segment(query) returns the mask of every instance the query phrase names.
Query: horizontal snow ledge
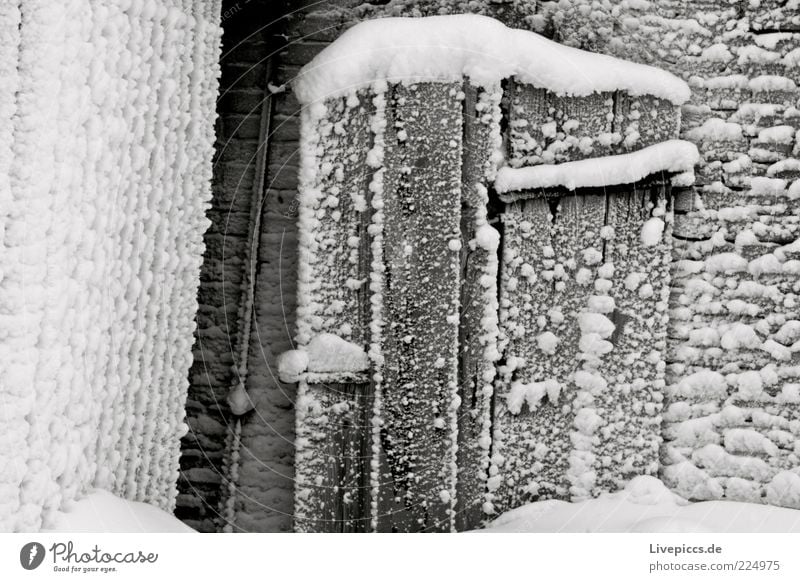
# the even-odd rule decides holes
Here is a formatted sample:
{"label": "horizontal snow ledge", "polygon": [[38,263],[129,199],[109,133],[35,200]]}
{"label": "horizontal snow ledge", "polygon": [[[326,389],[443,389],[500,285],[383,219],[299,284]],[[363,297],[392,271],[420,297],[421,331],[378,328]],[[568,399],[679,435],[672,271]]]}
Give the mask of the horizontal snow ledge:
{"label": "horizontal snow ledge", "polygon": [[498,172],[495,184],[496,191],[501,194],[513,191],[563,187],[572,190],[577,188],[610,186],[635,183],[651,175],[662,172],[679,173],[692,171],[699,160],[699,154],[696,146],[692,143],[680,140],[669,140],[631,153],[593,158],[552,165],[542,165],[519,168],[503,167]]}
{"label": "horizontal snow ledge", "polygon": [[690,97],[690,87],[676,76],[659,69],[561,45],[529,31],[509,28],[494,19],[477,15],[451,15],[422,18],[386,18],[367,21],[354,26],[318,55],[301,70],[293,86],[299,101],[306,104],[346,95],[379,81],[426,81],[459,82],[465,75],[476,85],[489,86],[509,77],[564,95],[583,96],[598,92],[622,90],[634,95],[653,95],[680,105]]}

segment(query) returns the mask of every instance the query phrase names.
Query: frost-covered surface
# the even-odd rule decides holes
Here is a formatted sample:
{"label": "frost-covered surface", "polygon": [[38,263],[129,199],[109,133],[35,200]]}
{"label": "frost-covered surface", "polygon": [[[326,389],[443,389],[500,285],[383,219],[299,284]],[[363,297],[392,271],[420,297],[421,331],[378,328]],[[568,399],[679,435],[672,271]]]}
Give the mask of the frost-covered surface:
{"label": "frost-covered surface", "polygon": [[0,468],[0,530],[33,531],[52,525],[60,507],[93,486],[168,509],[174,506],[180,438],[185,432],[184,411],[204,231],[209,223],[203,214],[209,197],[220,33],[218,2],[142,1],[106,4],[25,0],[0,7],[1,90],[0,203],[3,226],[0,238],[0,308],[6,332],[0,340],[0,390],[2,417]]}
{"label": "frost-covered surface", "polygon": [[797,56],[800,45],[800,20],[796,2],[746,2],[738,6],[726,3],[636,2],[614,3],[573,0],[568,3],[547,3],[543,20],[552,23],[563,43],[663,67],[688,80],[693,95],[682,109],[681,138],[696,143],[701,154],[696,189],[677,193],[676,202],[673,279],[676,289],[671,298],[669,343],[662,478],[671,488],[692,499],[726,498],[798,507],[795,473],[799,462],[796,451],[798,412],[794,397],[797,382],[795,341],[790,332],[798,317],[795,251],[781,249],[799,237],[795,196],[800,193],[797,131],[800,127]]}
{"label": "frost-covered surface", "polygon": [[[600,85],[586,85],[587,78],[558,77],[577,83],[572,90],[515,69],[481,79],[480,68],[465,70],[463,63],[438,63],[451,71],[429,83],[428,63],[410,53],[376,62],[379,67],[399,66],[368,86],[352,80],[343,94],[325,84],[365,73],[330,56],[364,42],[378,43],[383,24],[375,23],[338,41],[306,69],[307,75],[295,87],[304,102],[300,210],[297,349],[283,355],[279,367],[284,380],[298,379],[296,529],[360,529],[369,518],[369,529],[448,529],[498,510],[540,495],[583,497],[620,487],[637,472],[656,472],[665,325],[670,218],[661,184],[617,191],[608,205],[603,196],[563,197],[554,222],[546,202],[540,199],[532,210],[505,209],[502,260],[496,218],[490,219],[488,189],[501,162],[500,79],[511,74],[513,166],[553,160],[578,177],[581,186],[641,182],[652,174],[690,172],[697,159],[696,146],[676,140],[678,111],[659,88],[627,85],[612,75]],[[372,388],[341,375],[330,386],[312,375],[312,343],[329,333],[369,354]],[[371,397],[370,486],[368,499],[347,469],[331,472],[328,458],[365,445],[366,434],[347,432],[363,415]],[[424,32],[432,21],[450,31],[486,20],[461,17],[414,22]],[[612,177],[582,170],[592,161],[568,162],[603,152],[618,154],[598,162]],[[598,103],[611,109],[596,123]],[[626,398],[612,398],[606,389],[609,384]],[[540,127],[541,145],[530,133]],[[559,186],[553,180],[529,187]],[[485,481],[490,495],[480,499]]]}
{"label": "frost-covered surface", "polygon": [[543,198],[524,199],[508,206],[503,215],[504,231],[500,309],[500,344],[505,358],[496,389],[494,435],[487,501],[483,509],[488,515],[530,500],[545,498],[581,499],[621,488],[633,475],[657,473],[664,380],[671,221],[662,185],[640,185],[606,192],[562,196],[553,207]]}
{"label": "frost-covered surface", "polygon": [[753,177],[745,190],[733,190],[718,182],[707,189],[718,197],[704,196],[705,207],[687,216],[696,220],[694,231],[701,240],[682,244],[674,271],[677,301],[671,312],[671,336],[676,339],[665,413],[664,482],[689,499],[732,499],[800,508],[800,481],[796,473],[798,462],[798,369],[794,359],[800,337],[797,307],[798,244],[782,244],[798,237],[795,204],[785,179]]}
{"label": "frost-covered surface", "polygon": [[596,187],[636,183],[649,176],[663,172],[668,173],[692,172],[699,159],[697,147],[689,142],[678,140],[668,140],[630,153],[608,156],[590,158],[557,164],[547,164],[515,168],[506,166],[499,170],[495,182],[495,188],[500,194],[521,190],[536,190],[563,187],[569,190],[588,187]]}
{"label": "frost-covered surface", "polygon": [[584,533],[588,532],[685,533],[800,533],[800,511],[732,501],[717,501],[690,503],[672,492],[655,477],[641,476],[630,481],[623,490],[580,502],[571,503],[558,500],[549,500],[527,504],[507,512],[492,521],[483,532],[567,532]]}
{"label": "frost-covered surface", "polygon": [[459,82],[465,76],[479,86],[489,87],[506,78],[515,77],[520,81],[564,95],[582,96],[609,91],[622,90],[633,95],[651,95],[665,99],[679,105],[689,98],[689,90],[686,84],[671,74],[659,69],[566,47],[527,30],[511,29],[494,19],[476,15],[431,16],[425,19],[387,18],[360,23],[348,31],[307,65],[293,85],[300,101],[307,104],[346,94],[356,88],[368,87],[377,80]]}
{"label": "frost-covered surface", "polygon": [[496,175],[496,166],[501,157],[501,109],[502,91],[500,85],[480,90],[468,86],[465,97],[463,183],[474,185],[464,190],[463,196],[467,204],[462,222],[467,224],[461,246],[463,284],[460,299],[460,330],[459,339],[462,363],[459,367],[457,396],[463,413],[458,415],[456,461],[459,468],[456,477],[455,526],[460,531],[481,520],[484,493],[490,462],[491,426],[491,411],[496,373],[496,363],[500,357],[497,345],[499,331],[497,279],[499,267],[500,232],[491,223],[488,211],[489,195],[487,187]]}
{"label": "frost-covered surface", "polygon": [[145,503],[126,500],[116,496],[106,490],[93,490],[80,500],[69,503],[67,508],[57,513],[49,527],[43,531],[47,533],[179,533],[190,533],[194,531],[169,513],[155,506]]}
{"label": "frost-covered surface", "polygon": [[[772,249],[796,239],[797,161],[800,151],[789,127],[797,127],[800,114],[796,108],[796,33],[760,34],[762,28],[796,24],[796,14],[777,3],[750,3],[737,9],[733,5],[632,2],[616,3],[577,0],[546,4],[542,14],[528,23],[541,30],[554,25],[560,41],[666,67],[690,82],[694,97],[683,107],[682,138],[697,144],[702,158],[697,191],[676,191],[675,240],[668,214],[642,216],[642,223],[624,236],[633,243],[661,251],[657,271],[665,278],[667,257],[662,252],[673,244],[678,291],[669,299],[673,321],[666,358],[649,355],[657,363],[664,359],[671,364],[666,371],[670,389],[658,385],[643,398],[619,399],[642,407],[613,411],[659,424],[657,397],[666,393],[675,402],[703,396],[703,402],[689,402],[690,418],[667,416],[665,462],[673,467],[675,449],[688,460],[663,478],[673,486],[697,483],[700,494],[725,495],[782,504],[793,503],[793,475],[768,467],[797,467],[793,459],[796,386],[791,328],[795,297],[793,256],[782,257]],[[624,153],[677,137],[673,117],[659,113],[675,106],[641,97],[623,119],[619,114],[622,93],[591,95],[552,102],[546,93],[528,99],[526,84],[511,86],[508,165],[562,164],[575,159]],[[659,318],[663,322],[666,301],[657,282],[647,280],[651,263],[644,259],[642,268],[605,264],[602,249],[585,246],[575,260],[588,263],[574,273],[575,280],[598,291],[579,309],[606,315],[611,321],[620,301],[610,291],[623,288],[634,311],[643,303],[650,309],[633,335],[644,337]],[[575,342],[607,383],[605,365],[615,357],[600,329],[584,334],[579,327]],[[606,438],[616,427],[589,406],[564,425],[578,435]],[[520,335],[531,335],[531,351],[558,358],[569,341],[554,331],[530,333],[523,324]],[[640,452],[653,459],[652,441],[608,457],[576,455],[569,461],[574,469],[587,460],[600,469]],[[744,416],[731,416],[725,429],[713,415],[732,396],[757,399]],[[531,413],[527,401],[536,403],[547,378],[523,378],[515,384],[524,396],[519,415]],[[586,397],[599,393],[604,406],[615,406],[593,374],[578,376]],[[703,445],[673,445],[673,426],[691,418],[702,422],[681,428],[684,435],[699,430],[702,437],[686,437],[686,441]],[[553,287],[566,282],[571,264],[552,256]],[[519,287],[541,271],[521,263],[508,284]],[[394,14],[428,3],[391,1],[385,14]],[[769,386],[763,368],[772,362],[780,379]],[[559,312],[544,310],[547,325],[559,321]],[[756,485],[734,474],[769,477]],[[374,338],[385,332],[382,319],[374,324]],[[378,370],[383,364],[381,351],[371,351]],[[556,390],[538,400],[539,413]],[[583,112],[607,110],[606,120]],[[784,183],[752,180],[759,176],[782,179]],[[370,279],[379,290],[383,279],[379,272]],[[617,230],[599,229],[602,238],[614,236]],[[372,313],[382,314],[382,303],[375,301]],[[744,355],[744,363],[736,370],[732,361]],[[485,229],[475,240],[493,239]],[[763,393],[772,391],[773,402],[763,401]],[[709,481],[712,472],[729,475],[715,480]],[[561,403],[570,390],[557,391]],[[724,297],[707,303],[706,294]],[[684,294],[683,284],[688,281],[690,293]],[[380,171],[371,183],[380,185]],[[621,486],[607,481],[603,488]]]}
{"label": "frost-covered surface", "polygon": [[[368,491],[356,481],[360,473],[368,471],[365,465],[353,464],[332,475],[328,473],[326,452],[332,446],[342,446],[340,454],[363,457],[364,464],[369,460],[363,454],[345,451],[348,446],[358,447],[357,437],[347,434],[346,426],[355,422],[364,440],[371,434],[365,420],[371,412],[372,398],[365,388],[366,372],[376,352],[369,342],[375,331],[370,325],[372,315],[367,297],[371,285],[369,256],[370,240],[367,235],[370,174],[367,168],[380,166],[383,96],[354,91],[348,98],[332,100],[303,111],[300,185],[297,335],[297,349],[281,355],[278,372],[288,381],[303,378],[298,389],[295,491],[295,529],[313,531],[337,513],[335,496],[330,492],[333,486],[352,499],[353,514],[345,527],[364,529],[365,512],[361,512]],[[381,180],[378,173],[371,181]],[[315,378],[313,372],[325,373]]]}

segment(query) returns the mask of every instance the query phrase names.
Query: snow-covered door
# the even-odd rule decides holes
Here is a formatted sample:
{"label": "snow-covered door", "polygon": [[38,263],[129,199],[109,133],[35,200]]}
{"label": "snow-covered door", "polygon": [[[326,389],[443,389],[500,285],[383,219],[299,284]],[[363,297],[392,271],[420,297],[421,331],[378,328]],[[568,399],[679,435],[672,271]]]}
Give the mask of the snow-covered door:
{"label": "snow-covered door", "polygon": [[[671,177],[668,173],[643,171],[644,179],[628,184],[598,187],[569,187],[589,181],[594,172],[602,181],[615,171],[610,157],[676,137],[679,117],[673,104],[645,96],[634,99],[623,93],[562,98],[530,86],[518,85],[511,88],[509,165],[519,167],[540,165],[544,160],[570,164],[563,184],[503,193],[500,301],[500,340],[502,355],[494,398],[492,461],[488,483],[487,511],[504,511],[531,500],[547,498],[580,499],[620,488],[632,476],[657,473],[664,377],[671,252]],[[636,147],[631,147],[624,137],[635,134]],[[583,148],[585,137],[596,146]]]}
{"label": "snow-covered door", "polygon": [[493,456],[493,477],[489,482],[492,504],[503,510],[537,498],[579,499],[621,487],[631,476],[656,473],[658,464],[660,409],[663,387],[670,249],[662,235],[643,245],[642,234],[652,227],[663,234],[668,185],[655,182],[601,190],[537,193],[528,198],[523,194],[504,210],[500,324],[505,353],[495,397]]}

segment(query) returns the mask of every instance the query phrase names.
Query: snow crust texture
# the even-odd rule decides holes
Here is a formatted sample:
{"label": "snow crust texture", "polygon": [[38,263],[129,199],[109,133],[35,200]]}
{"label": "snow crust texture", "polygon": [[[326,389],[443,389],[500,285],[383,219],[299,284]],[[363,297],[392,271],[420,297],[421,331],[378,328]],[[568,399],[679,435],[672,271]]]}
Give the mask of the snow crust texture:
{"label": "snow crust texture", "polygon": [[672,274],[675,288],[671,296],[661,473],[664,483],[689,500],[729,499],[798,507],[798,462],[797,346],[793,331],[798,319],[795,242],[800,234],[797,217],[800,112],[798,106],[800,19],[797,2],[766,1],[741,4],[660,2],[596,3],[572,0],[551,7],[547,15],[566,44],[661,66],[684,78],[692,88],[692,96],[682,107],[680,137],[697,145],[702,159],[696,170],[697,187],[676,194]]}
{"label": "snow crust texture", "polygon": [[220,35],[218,2],[135,0],[115,2],[23,0],[0,5],[0,317],[3,321],[0,341],[0,531],[34,531],[51,526],[59,510],[94,486],[169,510],[175,502],[180,437],[185,433],[184,412],[204,231],[209,223],[203,214],[209,199]]}

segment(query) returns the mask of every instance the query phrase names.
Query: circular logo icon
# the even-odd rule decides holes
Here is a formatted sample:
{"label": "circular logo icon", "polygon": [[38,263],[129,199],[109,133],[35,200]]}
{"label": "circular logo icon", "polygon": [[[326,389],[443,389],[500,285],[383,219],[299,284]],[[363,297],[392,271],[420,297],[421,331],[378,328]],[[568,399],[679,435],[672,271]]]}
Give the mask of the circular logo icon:
{"label": "circular logo icon", "polygon": [[23,546],[20,552],[20,562],[23,568],[27,570],[33,570],[41,565],[45,557],[45,549],[43,545],[37,542],[30,542]]}

